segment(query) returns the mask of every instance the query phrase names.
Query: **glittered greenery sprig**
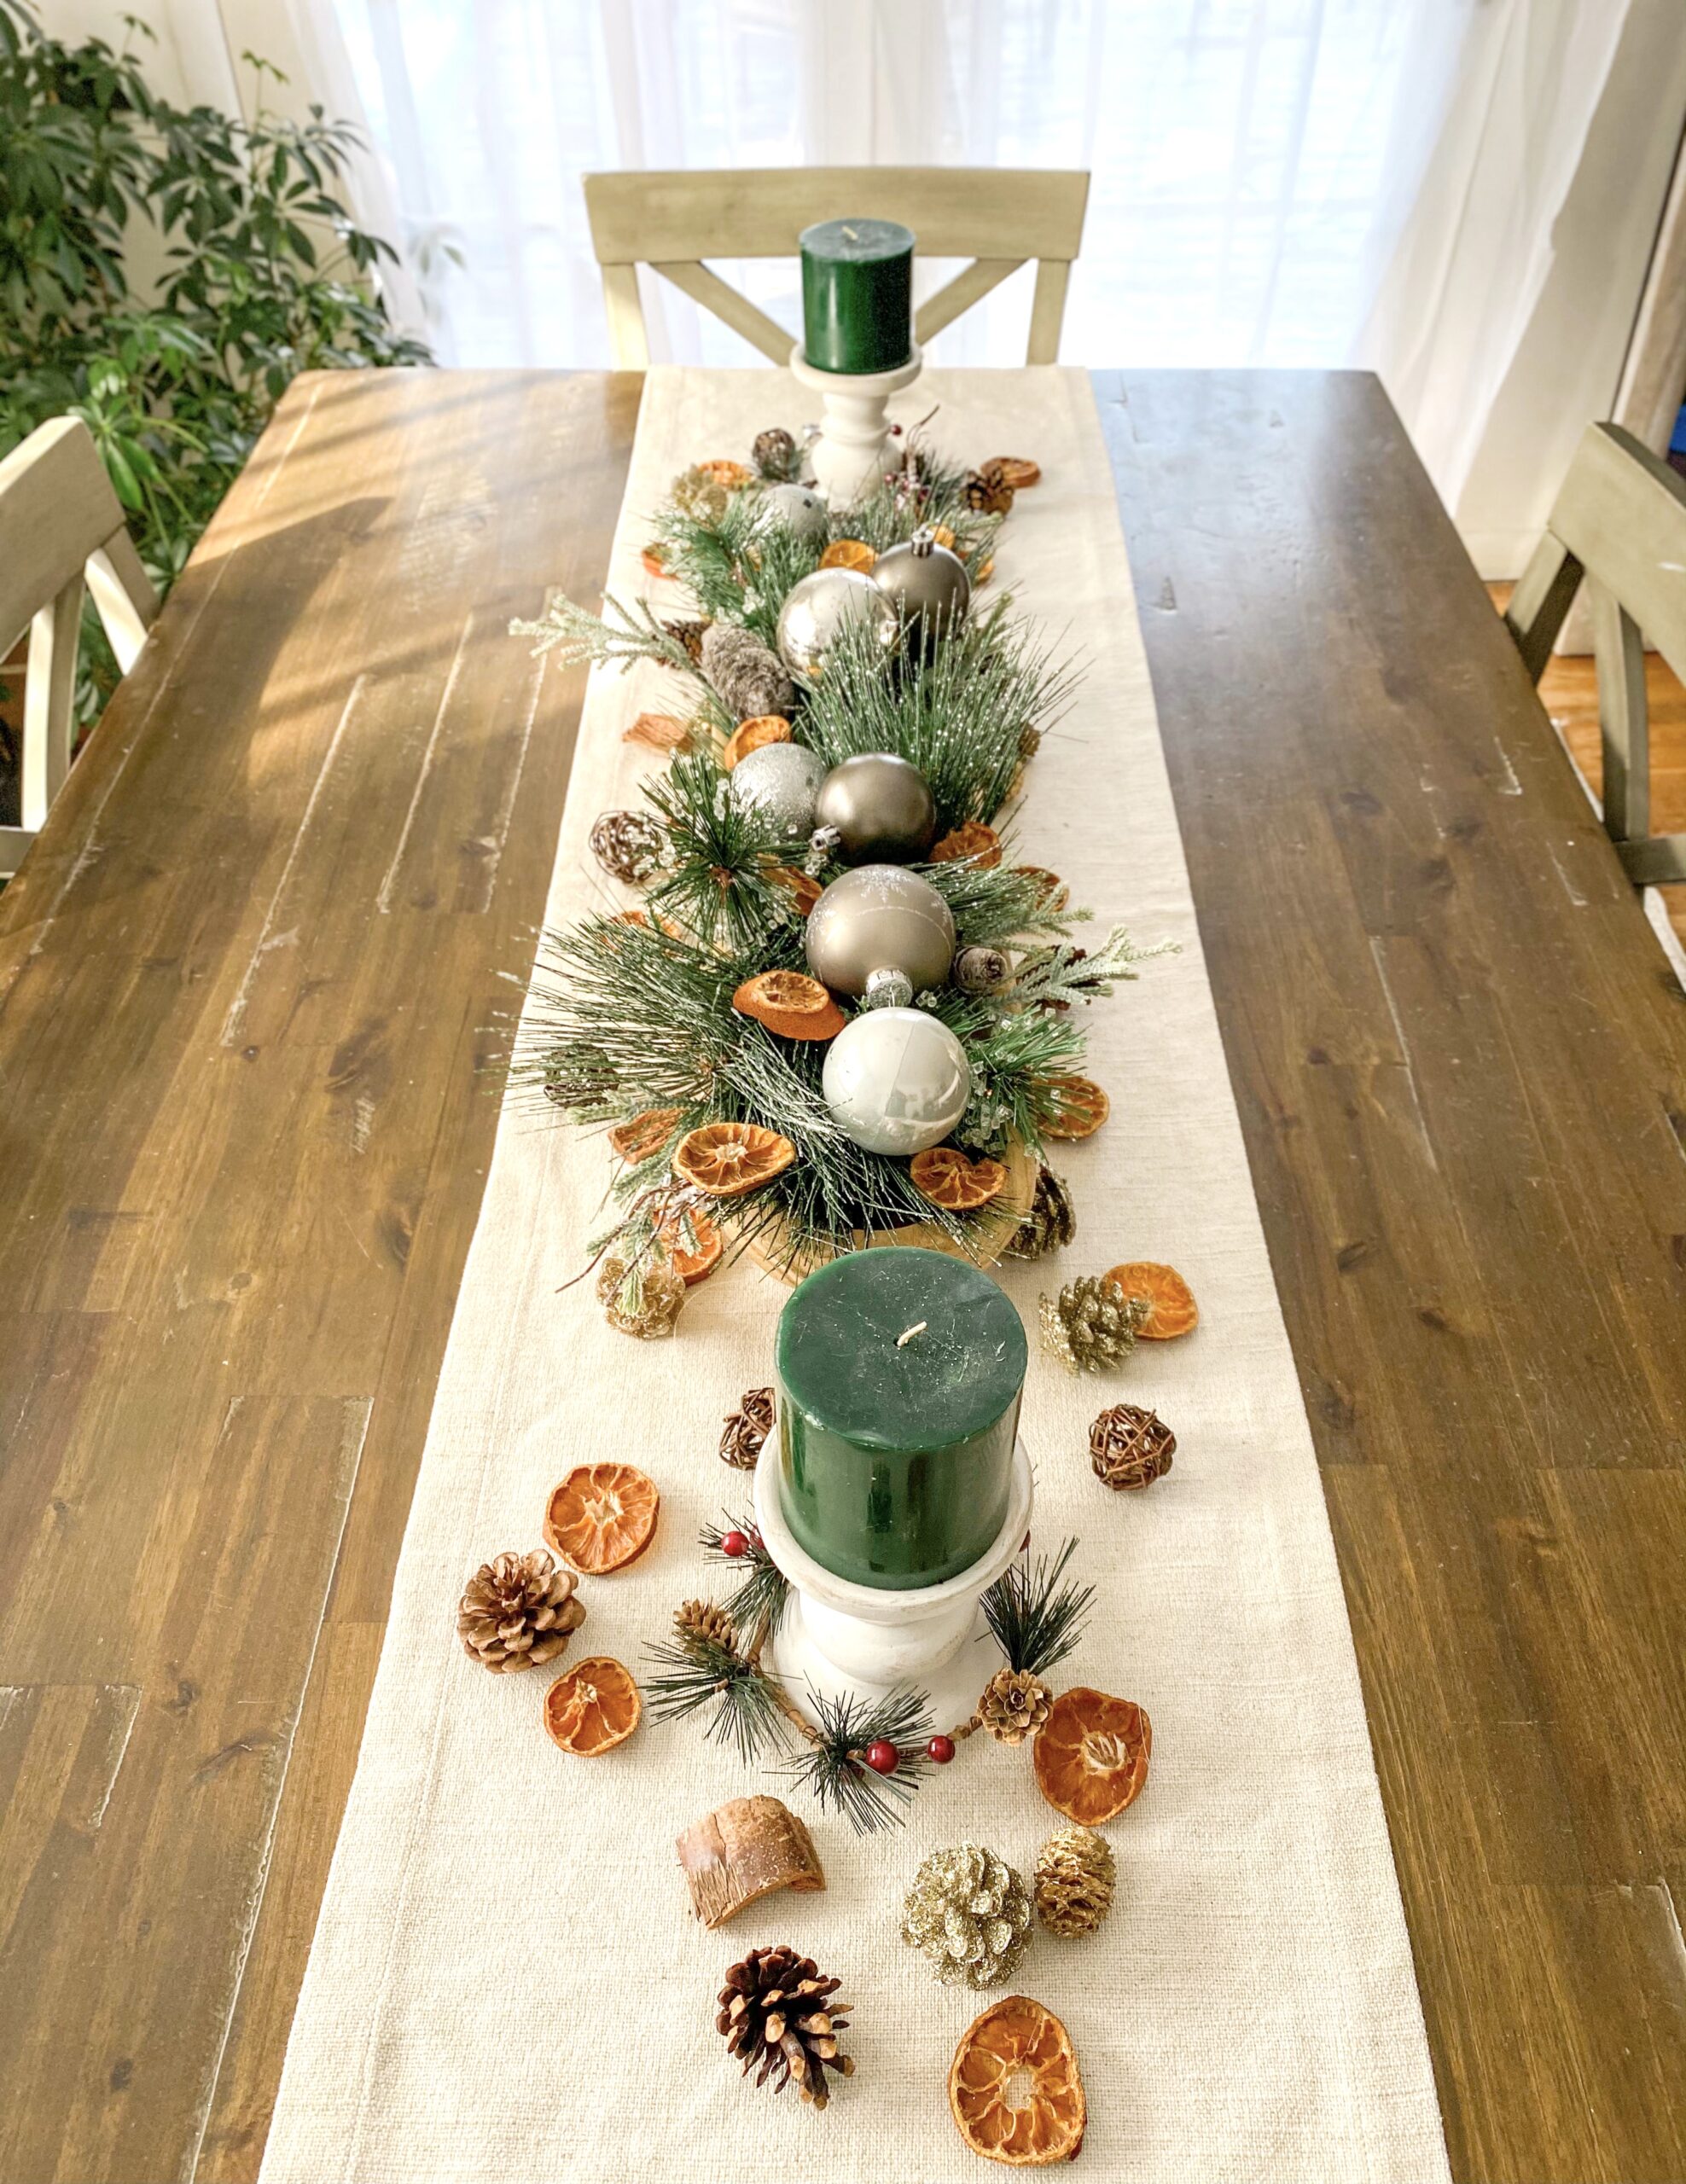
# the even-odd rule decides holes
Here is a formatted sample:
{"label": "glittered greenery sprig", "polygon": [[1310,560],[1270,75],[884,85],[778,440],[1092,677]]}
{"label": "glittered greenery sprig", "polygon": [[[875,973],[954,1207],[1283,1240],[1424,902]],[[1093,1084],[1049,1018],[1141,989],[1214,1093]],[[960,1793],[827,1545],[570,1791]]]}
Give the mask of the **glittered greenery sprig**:
{"label": "glittered greenery sprig", "polygon": [[672,669],[708,688],[682,641],[663,624],[642,599],[626,603],[610,595],[604,597],[602,615],[596,615],[564,596],[553,599],[538,620],[511,620],[509,634],[531,639],[533,654],[553,656],[564,666],[582,663],[605,664],[622,670],[643,659]]}

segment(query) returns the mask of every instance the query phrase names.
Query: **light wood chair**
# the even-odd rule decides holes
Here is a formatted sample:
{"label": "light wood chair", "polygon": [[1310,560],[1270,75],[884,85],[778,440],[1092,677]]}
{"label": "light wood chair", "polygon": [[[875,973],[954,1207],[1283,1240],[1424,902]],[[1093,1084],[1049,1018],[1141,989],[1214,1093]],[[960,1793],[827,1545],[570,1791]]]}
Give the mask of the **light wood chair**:
{"label": "light wood chair", "polygon": [[38,831],[68,770],[73,745],[76,674],[84,588],[93,600],[123,673],[133,665],[158,611],[157,597],[128,534],[124,514],[88,428],[79,419],[66,417],[43,425],[0,462],[0,659],[5,658],[26,626],[29,633],[20,768],[20,827],[0,827],[0,879],[12,874]]}
{"label": "light wood chair", "polygon": [[703,260],[797,256],[800,231],[817,222],[847,215],[898,220],[916,232],[920,255],[974,261],[916,311],[915,336],[922,346],[1032,258],[1038,264],[1026,361],[1033,364],[1056,361],[1070,265],[1079,252],[1089,184],[1087,171],[909,167],[606,172],[584,177],[584,190],[617,365],[640,369],[650,361],[636,267],[644,263],[730,326],[775,363],[786,364],[797,334],[780,325],[707,268]]}
{"label": "light wood chair", "polygon": [[1548,532],[1516,586],[1505,617],[1532,680],[1538,682],[1580,584],[1585,582],[1592,628],[1603,758],[1602,819],[1630,877],[1639,886],[1686,880],[1686,833],[1658,837],[1649,832],[1649,752],[1644,651],[1647,642],[1686,680],[1686,482],[1622,427],[1601,422],[1587,428],[1549,518]]}

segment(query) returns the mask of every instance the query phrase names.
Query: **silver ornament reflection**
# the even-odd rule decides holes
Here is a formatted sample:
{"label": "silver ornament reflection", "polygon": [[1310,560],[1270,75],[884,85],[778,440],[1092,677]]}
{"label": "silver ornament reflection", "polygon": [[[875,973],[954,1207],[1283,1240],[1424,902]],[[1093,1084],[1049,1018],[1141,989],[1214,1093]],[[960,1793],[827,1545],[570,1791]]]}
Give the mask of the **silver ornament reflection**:
{"label": "silver ornament reflection", "polygon": [[908,760],[889,752],[868,752],[845,759],[825,776],[816,806],[819,824],[835,829],[841,840],[838,854],[848,863],[910,863],[923,857],[935,838],[937,813],[932,793],[923,774]]}
{"label": "silver ornament reflection", "polygon": [[793,742],[767,744],[744,755],[728,777],[729,793],[740,806],[766,811],[787,835],[807,835],[814,827],[817,795],[827,771],[823,762],[813,751]]}
{"label": "silver ornament reflection", "polygon": [[829,520],[826,505],[818,494],[799,483],[783,482],[768,485],[759,496],[754,526],[756,531],[782,528],[802,542],[823,545],[829,537]]}
{"label": "silver ornament reflection", "polygon": [[971,1071],[960,1041],[938,1018],[916,1008],[884,1008],[855,1017],[829,1043],[823,1068],[823,1089],[830,1112],[849,1137],[869,1152],[910,1156],[944,1141],[960,1120],[971,1093]]}
{"label": "silver ornament reflection", "polygon": [[947,974],[955,949],[955,927],[946,901],[929,882],[898,865],[861,866],[824,888],[805,923],[807,959],[814,975],[833,991],[863,996],[874,973],[886,969],[904,972],[916,991],[940,985]]}
{"label": "silver ornament reflection", "polygon": [[938,543],[931,528],[922,526],[908,542],[892,547],[879,555],[872,572],[872,580],[890,601],[908,630],[910,641],[926,650],[958,625],[970,607],[971,580],[959,555]]}
{"label": "silver ornament reflection", "polygon": [[787,595],[777,624],[776,648],[788,671],[799,680],[811,682],[823,672],[827,657],[842,630],[859,622],[869,625],[878,643],[887,651],[897,641],[898,627],[894,609],[869,577],[847,568],[819,569],[798,582]]}

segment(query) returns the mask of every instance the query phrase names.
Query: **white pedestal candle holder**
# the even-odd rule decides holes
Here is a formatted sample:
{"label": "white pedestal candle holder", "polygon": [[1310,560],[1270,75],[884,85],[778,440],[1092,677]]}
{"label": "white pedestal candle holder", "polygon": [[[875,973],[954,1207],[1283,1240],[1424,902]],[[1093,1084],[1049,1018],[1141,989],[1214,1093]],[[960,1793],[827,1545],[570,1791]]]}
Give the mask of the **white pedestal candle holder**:
{"label": "white pedestal candle holder", "polygon": [[817,489],[833,508],[846,508],[874,488],[884,473],[889,433],[887,406],[890,397],[912,385],[922,368],[922,356],[916,345],[908,362],[892,370],[867,375],[845,375],[820,369],[810,364],[800,344],[793,348],[790,369],[801,385],[822,396],[821,433],[810,451]]}
{"label": "white pedestal candle holder", "polygon": [[840,1577],[814,1560],[797,1542],[783,1513],[776,1443],[770,1437],[755,1475],[757,1522],[765,1546],[794,1589],[778,1633],[767,1649],[766,1664],[782,1679],[792,1699],[806,1711],[809,1690],[831,1699],[852,1696],[872,1704],[909,1685],[930,1694],[934,1727],[943,1732],[969,1716],[985,1683],[1001,1664],[980,1603],[984,1592],[1005,1571],[1026,1539],[1032,1502],[1032,1469],[1022,1439],[1015,1442],[1007,1515],[991,1547],[976,1563],[948,1581],[927,1587],[898,1589],[869,1587]]}

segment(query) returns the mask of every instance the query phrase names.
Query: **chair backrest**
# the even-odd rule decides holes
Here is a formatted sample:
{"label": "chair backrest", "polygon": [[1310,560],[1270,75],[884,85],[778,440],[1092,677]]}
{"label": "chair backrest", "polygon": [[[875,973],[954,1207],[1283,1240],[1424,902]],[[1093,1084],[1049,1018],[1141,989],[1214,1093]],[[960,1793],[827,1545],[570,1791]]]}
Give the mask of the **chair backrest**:
{"label": "chair backrest", "polygon": [[0,878],[13,874],[66,776],[73,750],[77,660],[84,589],[90,594],[123,672],[133,665],[157,612],[157,597],[125,529],[124,514],[87,427],[68,416],[43,425],[0,462],[0,659],[26,626],[29,630],[20,773],[21,827],[0,828]]}
{"label": "chair backrest", "polygon": [[617,364],[642,369],[649,357],[636,267],[646,263],[777,363],[787,363],[796,337],[711,271],[702,260],[795,257],[802,229],[819,221],[848,215],[898,220],[915,231],[921,256],[973,261],[916,313],[916,337],[921,346],[1032,258],[1038,263],[1026,362],[1049,364],[1056,360],[1070,265],[1079,252],[1089,183],[1086,171],[879,166],[875,167],[603,173],[584,177],[586,200]]}

